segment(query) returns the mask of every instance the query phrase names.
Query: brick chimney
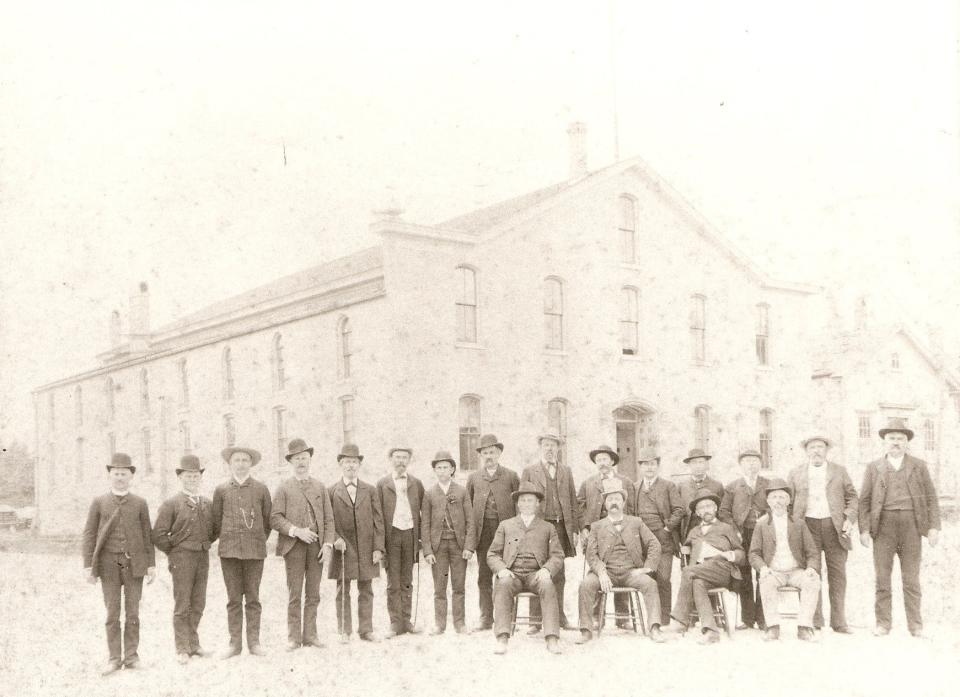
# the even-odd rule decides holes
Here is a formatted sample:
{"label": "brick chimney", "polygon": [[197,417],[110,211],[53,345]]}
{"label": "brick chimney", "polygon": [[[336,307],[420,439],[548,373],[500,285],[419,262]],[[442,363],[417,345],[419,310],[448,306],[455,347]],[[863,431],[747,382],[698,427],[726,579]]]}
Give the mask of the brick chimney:
{"label": "brick chimney", "polygon": [[130,296],[129,306],[130,308],[130,320],[129,332],[131,336],[146,336],[150,333],[149,310],[149,295],[148,284],[142,281],[139,285],[139,292]]}
{"label": "brick chimney", "polygon": [[569,180],[575,180],[588,175],[587,164],[586,139],[586,124],[582,122],[574,122],[569,125],[567,131],[569,138],[569,149],[570,165]]}

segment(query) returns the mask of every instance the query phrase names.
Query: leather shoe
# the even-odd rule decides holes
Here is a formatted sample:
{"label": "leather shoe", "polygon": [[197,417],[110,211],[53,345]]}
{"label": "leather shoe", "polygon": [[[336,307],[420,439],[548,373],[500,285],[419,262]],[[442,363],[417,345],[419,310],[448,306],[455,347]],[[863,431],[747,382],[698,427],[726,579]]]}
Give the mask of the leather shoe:
{"label": "leather shoe", "polygon": [[649,635],[650,639],[655,643],[665,643],[667,640],[663,633],[662,633],[659,625],[656,625],[651,628]]}
{"label": "leather shoe", "polygon": [[837,627],[833,628],[834,633],[851,635],[854,634],[853,630],[848,626]]}
{"label": "leather shoe", "polygon": [[797,630],[797,636],[799,640],[804,641],[815,641],[815,634],[812,628],[803,626],[799,626]]}
{"label": "leather shoe", "polygon": [[922,629],[913,629],[915,630],[910,630],[910,633],[913,637],[918,638],[926,638],[924,634]]}
{"label": "leather shoe", "polygon": [[445,628],[436,627],[427,633],[431,636],[438,636],[444,634],[445,630]]}
{"label": "leather shoe", "polygon": [[470,634],[470,630],[464,625],[460,625],[455,627],[455,633],[462,635],[466,635]]}
{"label": "leather shoe", "polygon": [[541,629],[540,625],[532,625],[528,628],[527,633],[529,635],[534,635],[540,633]]}
{"label": "leather shoe", "polygon": [[474,631],[487,631],[493,628],[493,624],[494,623],[490,622],[483,621],[474,626]]}
{"label": "leather shoe", "polygon": [[118,661],[110,661],[101,668],[100,673],[101,676],[106,676],[120,670],[123,665]]}
{"label": "leather shoe", "polygon": [[302,644],[303,647],[309,647],[321,649],[326,646],[316,637],[310,639],[304,640]]}
{"label": "leather shoe", "polygon": [[577,639],[576,644],[581,645],[586,644],[593,640],[593,636],[592,631],[586,629],[582,629],[580,633],[580,637]]}
{"label": "leather shoe", "polygon": [[564,630],[577,630],[578,627],[569,622],[565,616],[560,619],[560,628]]}
{"label": "leather shoe", "polygon": [[218,654],[217,657],[220,660],[225,660],[241,654],[241,649],[238,647],[229,646]]}
{"label": "leather shoe", "polygon": [[212,652],[205,650],[201,647],[197,647],[191,652],[191,656],[193,656],[201,658],[205,658],[211,656]]}
{"label": "leather shoe", "polygon": [[267,654],[266,650],[259,644],[254,644],[249,646],[248,647],[248,651],[251,655],[260,656],[266,656]]}
{"label": "leather shoe", "polygon": [[719,632],[711,629],[707,629],[698,640],[698,643],[706,645],[707,644],[719,643],[720,639]]}
{"label": "leather shoe", "polygon": [[766,628],[763,639],[766,641],[775,641],[779,640],[779,625],[775,625]]}
{"label": "leather shoe", "polygon": [[421,634],[423,630],[416,628],[413,624],[407,623],[404,628],[404,633],[412,634],[414,635]]}
{"label": "leather shoe", "polygon": [[370,632],[364,632],[359,634],[360,640],[367,642],[375,643],[379,640],[374,633]]}
{"label": "leather shoe", "polygon": [[557,655],[562,653],[558,643],[558,638],[554,636],[546,637],[546,648],[549,653]]}
{"label": "leather shoe", "polygon": [[296,650],[300,648],[300,644],[296,642],[292,641],[288,641],[286,645],[286,651],[291,652]]}
{"label": "leather shoe", "polygon": [[502,636],[497,639],[497,644],[494,650],[494,654],[498,655],[502,655],[506,653],[508,644],[508,636]]}
{"label": "leather shoe", "polygon": [[394,629],[391,629],[385,633],[384,637],[387,641],[401,635],[401,633]]}
{"label": "leather shoe", "polygon": [[177,662],[181,665],[185,665],[189,663],[190,656],[186,653],[178,653],[176,657]]}
{"label": "leather shoe", "polygon": [[338,638],[338,642],[341,644],[348,644],[350,640],[350,634],[339,634]]}
{"label": "leather shoe", "polygon": [[887,636],[890,632],[890,628],[881,626],[877,626],[873,632],[874,636]]}
{"label": "leather shoe", "polygon": [[617,628],[626,630],[628,629],[632,629],[632,623],[628,620],[617,620],[616,625]]}
{"label": "leather shoe", "polygon": [[126,660],[124,663],[124,668],[132,670],[140,667],[140,660],[138,657],[134,657],[134,658]]}

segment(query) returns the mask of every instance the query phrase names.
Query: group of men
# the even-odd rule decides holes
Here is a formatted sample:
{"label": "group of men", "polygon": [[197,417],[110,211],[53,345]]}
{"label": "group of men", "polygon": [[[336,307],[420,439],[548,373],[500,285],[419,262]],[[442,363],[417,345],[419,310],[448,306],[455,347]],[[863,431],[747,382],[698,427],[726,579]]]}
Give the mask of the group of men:
{"label": "group of men", "polygon": [[[478,465],[463,486],[454,480],[457,464],[450,452],[439,451],[430,462],[437,482],[428,487],[408,471],[413,453],[406,445],[388,451],[391,472],[373,485],[359,479],[363,456],[355,444],[344,444],[337,458],[342,475],[328,488],[310,474],[314,449],[300,438],[290,441],[286,457],[294,473],[273,492],[249,475],[262,456],[250,447],[228,447],[221,454],[231,473],[208,500],[198,492],[204,470],[197,456],[185,455],[176,470],[182,490],[162,504],[152,527],[146,501],[128,491],[135,469],[128,454],[116,453],[107,467],[112,491],[93,500],[84,532],[83,553],[87,581],[102,583],[109,657],[103,674],[139,665],[139,603],[143,581],[155,580],[155,547],[166,553],[173,582],[175,647],[179,663],[205,656],[197,631],[205,605],[210,546],[216,541],[227,598],[229,642],[221,659],[241,653],[244,629],[249,653],[261,656],[259,591],[270,530],[278,531],[276,553],[284,559],[288,596],[288,650],[322,646],[316,625],[322,575],[335,579],[338,640],[349,642],[353,628],[349,589],[356,580],[359,639],[374,642],[372,580],[386,567],[389,638],[419,631],[415,625],[413,569],[421,557],[433,572],[435,636],[447,629],[449,585],[453,631],[465,634],[465,583],[468,560],[478,556],[479,630],[493,629],[496,653],[504,653],[516,624],[516,594],[530,592],[531,633],[543,632],[548,652],[559,653],[560,629],[580,629],[579,643],[592,642],[612,593],[616,624],[629,627],[636,612],[625,591],[634,589],[643,599],[643,630],[658,643],[700,621],[702,644],[720,641],[710,590],[720,588],[739,593],[742,627],[762,627],[767,641],[779,638],[779,592],[785,587],[799,592],[798,638],[809,641],[822,625],[820,588],[821,556],[825,557],[832,629],[850,634],[844,610],[846,560],[854,524],[859,523],[861,544],[873,547],[876,576],[876,635],[887,634],[891,626],[890,578],[894,554],[900,557],[908,627],[915,636],[922,632],[919,574],[922,536],[935,546],[940,526],[938,499],[925,462],[906,453],[913,432],[899,418],[878,432],[887,454],[868,465],[859,499],[845,467],[826,460],[830,439],[817,435],[802,441],[808,461],[794,468],[785,479],[761,477],[761,454],[751,449],[738,454],[743,476],[725,486],[708,475],[710,454],[694,448],[684,460],[692,476],[678,486],[660,474],[660,456],[650,447],[639,452],[637,481],[617,474],[618,453],[605,445],[588,454],[598,471],[576,488],[570,468],[559,461],[561,436],[547,432],[538,437],[539,459],[519,474],[499,463],[505,446],[492,433],[481,436]],[[564,607],[565,559],[575,556],[581,546],[586,563],[578,594],[579,626],[568,621]],[[675,556],[682,568],[675,602],[671,579]],[[121,634],[121,597],[125,614]]]}

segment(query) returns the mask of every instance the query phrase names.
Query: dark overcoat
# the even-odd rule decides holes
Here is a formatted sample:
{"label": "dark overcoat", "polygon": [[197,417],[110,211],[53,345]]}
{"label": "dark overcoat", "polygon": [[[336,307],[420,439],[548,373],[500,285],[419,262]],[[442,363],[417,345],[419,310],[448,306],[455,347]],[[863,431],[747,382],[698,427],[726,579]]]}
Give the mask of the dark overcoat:
{"label": "dark overcoat", "polygon": [[356,503],[352,502],[342,479],[338,479],[329,489],[332,507],[336,537],[344,540],[347,549],[342,553],[335,551],[328,575],[332,579],[339,579],[341,575],[341,564],[343,564],[344,578],[354,580],[370,580],[380,575],[380,564],[374,564],[372,560],[373,551],[378,550],[383,554],[385,550],[384,526],[379,497],[374,486],[358,480]]}

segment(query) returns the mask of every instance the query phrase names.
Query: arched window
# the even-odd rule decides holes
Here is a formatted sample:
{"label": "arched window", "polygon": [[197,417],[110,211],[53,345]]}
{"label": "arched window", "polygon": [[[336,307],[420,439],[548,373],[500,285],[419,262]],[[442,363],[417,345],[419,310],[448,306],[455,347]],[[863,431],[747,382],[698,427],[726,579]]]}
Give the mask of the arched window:
{"label": "arched window", "polygon": [[457,318],[457,341],[468,343],[477,343],[478,334],[477,325],[478,298],[476,273],[474,269],[467,266],[458,266],[456,270],[458,285],[456,304]]}
{"label": "arched window", "polygon": [[759,416],[759,442],[763,469],[770,469],[772,465],[773,420],[774,414],[773,410],[766,408],[760,411]]}
{"label": "arched window", "polygon": [[190,397],[188,371],[187,364],[187,358],[183,357],[178,362],[178,368],[180,387],[180,398],[181,406],[185,408],[189,406]]}
{"label": "arched window", "polygon": [[337,330],[338,357],[339,359],[339,373],[342,380],[351,377],[352,339],[352,330],[350,321],[348,317],[344,316],[339,319]]}
{"label": "arched window", "polygon": [[274,335],[273,341],[272,356],[274,384],[275,390],[282,391],[285,387],[286,380],[282,341],[282,335],[278,333]]}
{"label": "arched window", "polygon": [[930,419],[926,419],[923,424],[924,444],[924,450],[928,452],[932,452],[936,451],[936,431],[934,422]]}
{"label": "arched window", "polygon": [[354,400],[353,396],[345,396],[341,398],[341,414],[343,437],[343,443],[354,443]]}
{"label": "arched window", "polygon": [[893,370],[900,370],[900,358],[898,353],[894,351],[891,355],[890,363]]}
{"label": "arched window", "polygon": [[769,366],[769,337],[770,333],[769,314],[769,305],[765,303],[761,303],[756,306],[757,316],[756,339],[756,355],[758,364],[762,366]]}
{"label": "arched window", "polygon": [[620,236],[620,244],[621,260],[626,263],[633,263],[637,262],[636,253],[636,204],[633,198],[623,194],[618,200],[618,228]]}
{"label": "arched window", "polygon": [[464,395],[459,399],[458,410],[460,461],[460,467],[464,470],[472,470],[478,468],[478,454],[476,450],[479,444],[481,429],[481,399],[474,395]]}
{"label": "arched window", "polygon": [[637,355],[639,351],[639,294],[636,288],[627,286],[621,289],[621,304],[620,323],[621,345],[622,355]]}
{"label": "arched window", "polygon": [[545,349],[563,350],[563,312],[564,308],[563,283],[558,277],[547,277],[544,282],[544,315],[545,337]]}
{"label": "arched window", "polygon": [[701,363],[706,362],[706,343],[705,339],[706,325],[706,317],[705,296],[700,294],[696,294],[691,297],[690,325],[691,345],[691,356],[694,362]]}
{"label": "arched window", "polygon": [[235,390],[232,366],[232,354],[230,346],[226,346],[223,350],[222,359],[222,393],[224,401],[232,401],[234,398]]}
{"label": "arched window", "polygon": [[150,402],[149,377],[147,369],[143,368],[140,372],[140,406],[141,414],[148,417],[150,413]]}
{"label": "arched window", "polygon": [[561,398],[554,398],[548,404],[547,422],[549,430],[558,434],[561,438],[561,442],[559,451],[561,464],[567,464],[567,401]]}
{"label": "arched window", "polygon": [[105,399],[107,407],[107,413],[108,419],[112,421],[115,417],[115,397],[114,390],[115,392],[113,377],[108,376],[105,381],[104,387]]}
{"label": "arched window", "polygon": [[694,419],[695,423],[694,432],[694,439],[695,447],[699,448],[709,453],[710,429],[710,407],[706,405],[698,405],[694,411]]}
{"label": "arched window", "polygon": [[83,425],[84,418],[83,409],[83,404],[82,387],[78,385],[75,389],[75,418],[76,426],[79,427]]}

